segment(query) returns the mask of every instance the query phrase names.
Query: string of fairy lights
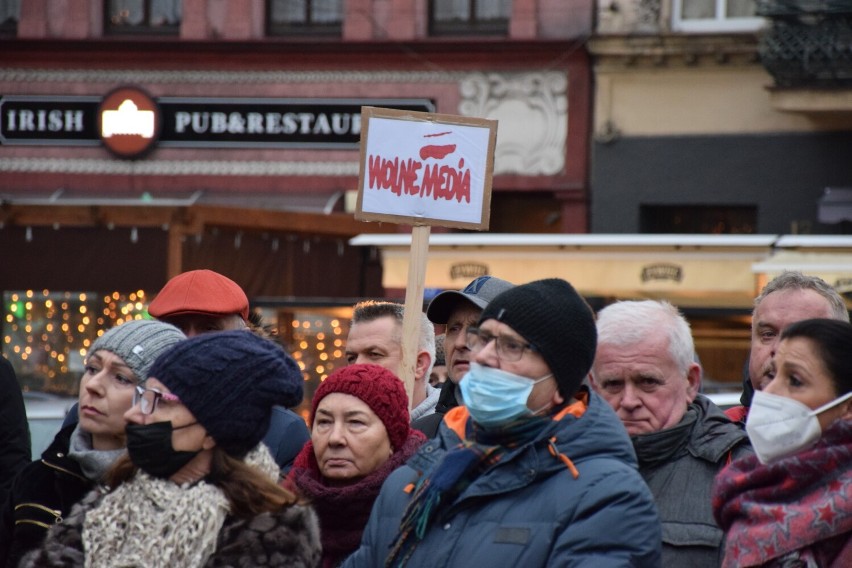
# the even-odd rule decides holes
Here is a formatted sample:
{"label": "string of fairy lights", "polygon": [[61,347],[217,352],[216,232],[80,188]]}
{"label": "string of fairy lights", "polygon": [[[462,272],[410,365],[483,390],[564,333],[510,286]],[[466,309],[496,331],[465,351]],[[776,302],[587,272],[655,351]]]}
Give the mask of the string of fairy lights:
{"label": "string of fairy lights", "polygon": [[37,390],[74,392],[76,381],[82,373],[86,354],[93,341],[106,330],[128,320],[146,317],[145,291],[140,290],[127,294],[116,292],[103,296],[87,292],[55,292],[46,289],[39,291],[4,292],[3,355],[12,363],[23,386]]}
{"label": "string of fairy lights", "polygon": [[[142,290],[126,293],[116,291],[104,295],[88,292],[58,292],[45,290],[8,291],[4,293],[2,353],[13,365],[23,388],[76,395],[79,378],[82,374],[86,355],[93,341],[108,329],[132,319],[148,318],[146,293]],[[283,340],[302,371],[306,386],[306,401],[310,400],[315,389],[335,368],[345,364],[345,339],[348,332],[348,311],[321,309],[280,312],[270,309],[261,310],[265,321],[282,330],[277,319],[285,317],[284,325],[289,327]]]}
{"label": "string of fairy lights", "polygon": [[333,371],[339,362],[344,356],[344,332],[338,319],[317,318],[312,321],[308,319],[302,320],[294,318],[291,323],[294,330],[293,335],[294,343],[293,356],[304,373],[314,373],[322,381]]}
{"label": "string of fairy lights", "polygon": [[291,319],[290,324],[289,337],[285,338],[294,359],[302,371],[305,382],[305,395],[303,403],[295,410],[306,420],[310,412],[310,402],[317,387],[337,368],[346,364],[345,355],[345,341],[348,331],[348,317],[341,317],[332,313],[321,312],[299,312],[288,314]]}

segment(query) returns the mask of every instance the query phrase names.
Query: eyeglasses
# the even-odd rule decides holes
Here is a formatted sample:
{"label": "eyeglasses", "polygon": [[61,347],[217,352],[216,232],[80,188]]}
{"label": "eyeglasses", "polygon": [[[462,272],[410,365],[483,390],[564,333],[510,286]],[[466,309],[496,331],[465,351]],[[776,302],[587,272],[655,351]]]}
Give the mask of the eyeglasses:
{"label": "eyeglasses", "polygon": [[157,408],[159,401],[162,399],[168,402],[180,402],[179,397],[173,394],[165,393],[153,388],[147,388],[140,386],[136,386],[133,399],[133,406],[139,404],[142,414],[147,415],[151,415]]}
{"label": "eyeglasses", "polygon": [[514,362],[520,360],[526,348],[537,353],[537,349],[531,344],[519,341],[508,336],[500,335],[494,335],[486,331],[473,327],[467,329],[466,338],[466,345],[471,352],[476,353],[483,349],[483,348],[494,339],[497,356],[502,360],[508,362]]}

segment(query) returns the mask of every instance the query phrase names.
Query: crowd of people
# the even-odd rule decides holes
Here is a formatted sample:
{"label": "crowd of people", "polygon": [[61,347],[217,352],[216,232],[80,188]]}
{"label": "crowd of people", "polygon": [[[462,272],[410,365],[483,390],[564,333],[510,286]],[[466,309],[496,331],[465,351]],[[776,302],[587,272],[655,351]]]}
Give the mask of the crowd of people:
{"label": "crowd of people", "polygon": [[210,270],[194,270],[172,278],[148,307],[153,319],[131,320],[103,332],[87,351],[77,404],[41,459],[30,462],[26,417],[13,369],[0,357],[0,567],[91,567],[312,566],[332,567],[505,566],[842,568],[852,566],[852,325],[843,299],[821,278],[786,271],[768,283],[754,302],[750,356],[744,370],[742,406],[722,412],[702,392],[702,372],[687,319],[673,304],[654,300],[615,302],[595,313],[568,281],[553,278],[516,285],[488,275],[435,297],[419,319],[411,401],[401,380],[404,306],[372,299],[355,305],[345,350],[348,364],[328,376],[312,395],[308,424],[290,410],[303,400],[304,374],[297,363],[250,309],[245,292],[233,281]]}

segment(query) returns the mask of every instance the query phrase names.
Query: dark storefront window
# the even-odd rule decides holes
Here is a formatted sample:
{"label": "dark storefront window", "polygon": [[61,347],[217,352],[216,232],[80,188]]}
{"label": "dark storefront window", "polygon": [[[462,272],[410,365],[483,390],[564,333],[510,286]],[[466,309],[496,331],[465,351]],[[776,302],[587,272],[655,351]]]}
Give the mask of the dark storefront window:
{"label": "dark storefront window", "polygon": [[15,35],[17,30],[17,25],[20,18],[20,8],[21,0],[0,0],[0,35]]}
{"label": "dark storefront window", "polygon": [[431,0],[430,5],[430,35],[437,35],[503,34],[507,34],[512,4],[511,0]]}
{"label": "dark storefront window", "polygon": [[640,232],[662,234],[755,234],[757,226],[757,206],[735,206],[715,205],[711,206],[689,205],[641,205],[640,210]]}
{"label": "dark storefront window", "polygon": [[561,232],[562,224],[562,208],[563,202],[553,197],[552,192],[536,192],[530,191],[520,192],[503,191],[492,194],[490,224],[490,231],[496,233],[548,233]]}
{"label": "dark storefront window", "polygon": [[270,0],[268,4],[268,35],[340,35],[342,29],[343,13],[343,0]]}
{"label": "dark storefront window", "polygon": [[108,0],[106,4],[107,10],[105,21],[106,32],[112,34],[178,34],[182,16],[182,0]]}

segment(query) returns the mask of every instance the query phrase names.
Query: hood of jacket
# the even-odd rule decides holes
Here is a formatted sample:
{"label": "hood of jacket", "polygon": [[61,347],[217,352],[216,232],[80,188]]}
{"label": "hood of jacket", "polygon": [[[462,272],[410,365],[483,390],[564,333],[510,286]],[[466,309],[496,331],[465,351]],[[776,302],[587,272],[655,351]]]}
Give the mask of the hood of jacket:
{"label": "hood of jacket", "polygon": [[715,463],[738,445],[749,444],[747,432],[735,424],[708,398],[699,393],[690,406],[696,408],[699,414],[695,429],[688,445],[688,450],[692,455]]}

